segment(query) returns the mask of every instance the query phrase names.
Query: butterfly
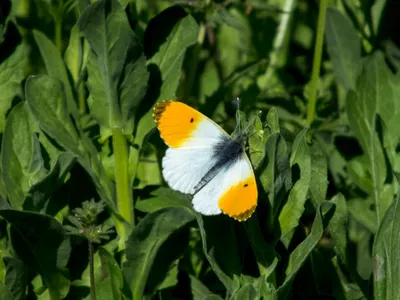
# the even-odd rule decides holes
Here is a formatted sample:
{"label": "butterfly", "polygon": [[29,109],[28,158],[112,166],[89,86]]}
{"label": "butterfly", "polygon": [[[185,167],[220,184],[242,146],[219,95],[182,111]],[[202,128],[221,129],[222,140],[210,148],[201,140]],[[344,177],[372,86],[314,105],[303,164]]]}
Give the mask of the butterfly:
{"label": "butterfly", "polygon": [[229,136],[219,125],[195,109],[181,102],[167,100],[157,104],[153,110],[153,116],[161,137],[168,146],[165,155],[162,160],[162,173],[165,180],[171,188],[180,192],[193,195],[192,203],[194,210],[204,215],[215,215],[223,213],[239,221],[245,221],[252,215],[256,208],[258,195],[256,182],[252,166],[244,148],[245,134],[240,133],[234,137]]}

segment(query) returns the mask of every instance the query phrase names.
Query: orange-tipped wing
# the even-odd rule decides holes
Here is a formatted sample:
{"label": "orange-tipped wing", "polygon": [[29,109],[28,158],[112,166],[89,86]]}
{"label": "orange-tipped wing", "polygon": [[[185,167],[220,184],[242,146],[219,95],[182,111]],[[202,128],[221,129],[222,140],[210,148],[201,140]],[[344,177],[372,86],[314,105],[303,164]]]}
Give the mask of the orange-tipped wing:
{"label": "orange-tipped wing", "polygon": [[199,212],[206,215],[211,215],[218,214],[222,212],[227,215],[239,221],[245,221],[252,215],[256,208],[258,195],[255,177],[251,164],[246,155],[244,154],[232,164],[226,166],[194,196],[193,201],[194,209]]}
{"label": "orange-tipped wing", "polygon": [[204,115],[196,110],[185,104],[177,101],[168,100],[159,103],[154,107],[153,116],[162,138],[169,147],[176,148],[202,148],[214,146],[220,140],[221,136],[227,136],[220,126],[215,123]]}

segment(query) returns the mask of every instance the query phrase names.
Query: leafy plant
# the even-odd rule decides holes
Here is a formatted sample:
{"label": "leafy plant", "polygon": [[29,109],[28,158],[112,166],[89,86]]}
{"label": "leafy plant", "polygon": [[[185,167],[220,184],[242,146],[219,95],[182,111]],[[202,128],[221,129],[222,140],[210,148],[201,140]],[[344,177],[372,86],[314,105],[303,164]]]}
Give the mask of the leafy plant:
{"label": "leafy plant", "polygon": [[[397,15],[398,4],[394,1],[285,0],[219,1],[68,0],[46,1],[11,0],[0,2],[0,128],[1,136],[0,169],[0,298],[5,300],[36,299],[304,299],[328,297],[335,299],[397,299],[400,274],[398,248],[400,224],[398,214],[400,161],[399,146],[400,90]],[[256,212],[248,221],[240,223],[224,215],[209,217],[199,215],[192,208],[190,196],[172,190],[163,183],[160,164],[166,148],[155,128],[151,110],[157,102],[169,99],[184,101],[208,116],[232,133],[238,120],[254,124],[248,138],[248,153],[256,174],[259,198]],[[236,106],[236,97],[240,97],[240,112]]]}

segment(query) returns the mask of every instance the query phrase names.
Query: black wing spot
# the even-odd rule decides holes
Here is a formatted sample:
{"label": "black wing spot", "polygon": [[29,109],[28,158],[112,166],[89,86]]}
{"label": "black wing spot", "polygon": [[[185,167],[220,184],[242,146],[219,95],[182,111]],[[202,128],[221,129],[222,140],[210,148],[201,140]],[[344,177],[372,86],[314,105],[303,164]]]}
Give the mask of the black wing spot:
{"label": "black wing spot", "polygon": [[247,182],[244,186],[245,187],[249,186],[248,185]]}
{"label": "black wing spot", "polygon": [[190,121],[190,123],[193,123],[194,122],[194,118],[191,118]]}

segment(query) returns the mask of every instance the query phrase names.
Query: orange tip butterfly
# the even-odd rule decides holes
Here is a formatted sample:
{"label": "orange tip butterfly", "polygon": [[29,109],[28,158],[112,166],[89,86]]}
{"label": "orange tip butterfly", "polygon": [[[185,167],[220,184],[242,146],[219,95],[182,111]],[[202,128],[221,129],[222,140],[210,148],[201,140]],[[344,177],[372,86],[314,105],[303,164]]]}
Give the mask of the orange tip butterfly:
{"label": "orange tip butterfly", "polygon": [[256,182],[252,166],[245,152],[244,145],[244,135],[240,134],[234,138],[228,135],[220,126],[198,111],[180,102],[169,100],[158,103],[154,108],[153,116],[162,138],[169,147],[162,161],[162,175],[171,188],[186,194],[194,195],[192,203],[195,210],[204,215],[215,215],[223,213],[239,221],[246,221],[253,213],[257,205],[258,196]]}

